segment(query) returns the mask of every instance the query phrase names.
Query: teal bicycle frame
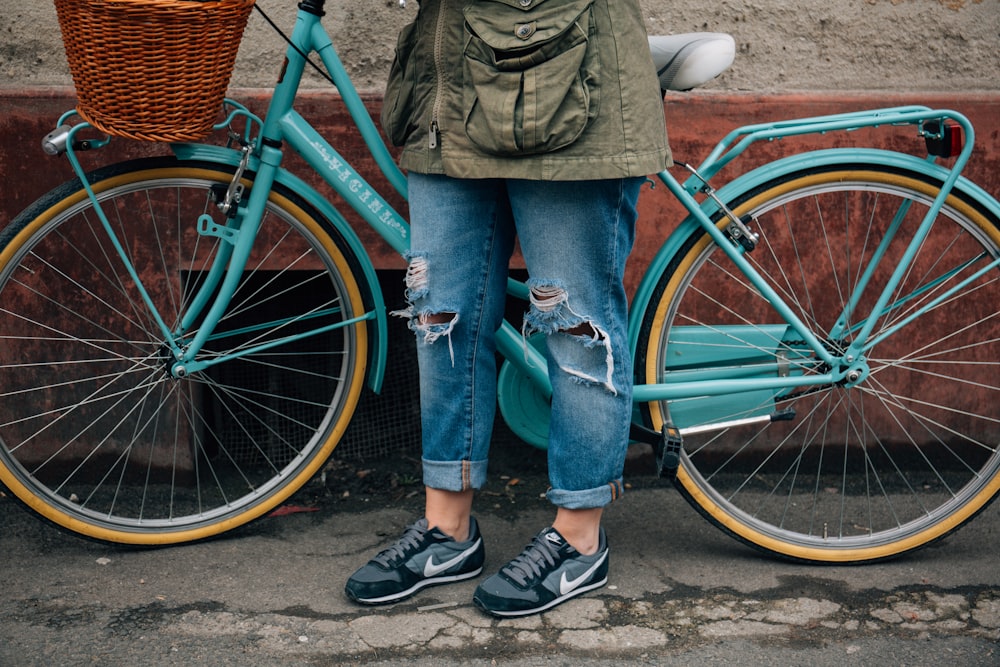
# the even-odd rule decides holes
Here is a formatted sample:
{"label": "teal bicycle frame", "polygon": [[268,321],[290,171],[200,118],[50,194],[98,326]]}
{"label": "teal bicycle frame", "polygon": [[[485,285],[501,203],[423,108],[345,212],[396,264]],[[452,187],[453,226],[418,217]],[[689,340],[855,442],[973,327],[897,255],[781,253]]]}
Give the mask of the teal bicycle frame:
{"label": "teal bicycle frame", "polygon": [[[313,189],[281,167],[284,145],[299,154],[393,249],[402,254],[408,249],[409,223],[293,108],[306,61],[304,54],[318,53],[379,170],[405,200],[407,193],[406,178],[393,159],[316,15],[300,11],[286,56],[286,64],[263,120],[235,102],[227,102],[235,109],[218,128],[230,127],[240,116],[247,120],[247,147],[242,151],[199,144],[179,144],[172,146],[177,157],[240,166],[234,185],[244,168],[255,173],[249,199],[224,226],[201,220],[199,232],[220,238],[223,248],[176,331],[161,319],[86,180],[82,179],[105,227],[176,359],[172,372],[177,378],[234,358],[366,320],[377,332],[368,385],[377,392],[382,384],[386,355],[386,314],[375,272],[361,243],[340,213]],[[996,268],[1000,260],[991,260],[976,273],[948,289],[874,339],[869,339],[877,318],[867,316],[847,332],[844,328],[896,228],[881,243],[829,337],[836,340],[849,331],[854,341],[842,355],[834,355],[782,300],[744,256],[746,249],[733,241],[715,218],[727,212],[722,203],[782,173],[844,155],[847,150],[860,161],[921,163],[928,169],[946,172],[943,185],[871,313],[882,314],[897,310],[918,294],[892,297],[972,153],[974,133],[970,122],[958,112],[912,106],[746,126],[725,137],[683,185],[665,170],[656,176],[691,214],[655,256],[633,300],[629,332],[633,355],[636,347],[639,322],[667,259],[695,225],[702,227],[782,318],[787,328],[829,372],[779,376],[759,366],[742,378],[712,370],[712,363],[676,382],[635,386],[635,403],[766,390],[778,394],[796,387],[819,384],[854,383],[865,377],[864,352],[931,308],[958,293],[981,275]],[[271,188],[276,181],[291,186],[337,226],[358,258],[370,293],[371,309],[362,316],[227,355],[198,359],[204,343],[210,340],[246,265]],[[741,176],[702,202],[697,197],[714,193],[706,182],[755,142],[795,136],[893,125],[919,125],[923,134],[934,136],[931,121],[942,129],[946,120],[961,126],[966,140],[950,171],[934,164],[934,160],[866,149],[842,149],[804,153],[779,160]],[[511,324],[504,322],[497,334],[498,350],[535,384],[543,398],[552,395],[544,358]],[[72,148],[74,134],[89,126],[83,122],[72,128],[67,150],[72,166],[82,178],[83,172]],[[527,299],[527,285],[510,279],[509,293]],[[928,282],[921,294],[947,280],[957,269]],[[963,179],[963,187],[975,191],[977,187]],[[254,139],[252,125],[260,127]],[[193,337],[187,334],[199,322]]]}

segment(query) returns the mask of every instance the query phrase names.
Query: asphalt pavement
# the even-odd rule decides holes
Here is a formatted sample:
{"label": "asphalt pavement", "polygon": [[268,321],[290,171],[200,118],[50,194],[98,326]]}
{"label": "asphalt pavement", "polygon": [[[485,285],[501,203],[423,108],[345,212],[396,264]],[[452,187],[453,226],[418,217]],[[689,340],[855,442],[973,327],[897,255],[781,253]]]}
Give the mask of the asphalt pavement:
{"label": "asphalt pavement", "polygon": [[[340,492],[335,482],[293,498],[288,511],[213,541],[160,549],[130,549],[89,542],[61,532],[21,510],[6,493],[0,499],[0,667],[196,665],[224,666],[373,664],[454,665],[771,665],[847,666],[860,665],[1000,665],[1000,506],[991,506],[970,525],[944,541],[900,560],[862,566],[803,566],[773,560],[735,542],[704,521],[669,487],[642,479],[606,512],[605,525],[611,547],[610,585],[541,615],[517,620],[497,620],[484,616],[470,603],[476,580],[426,590],[409,601],[383,608],[355,607],[342,593],[344,578],[414,518],[422,503],[419,486]],[[491,573],[510,559],[553,514],[538,492],[545,480],[534,470],[518,478],[517,454],[492,474],[497,481],[477,499],[476,512],[487,543],[487,571]],[[377,463],[351,474],[377,472]]]}

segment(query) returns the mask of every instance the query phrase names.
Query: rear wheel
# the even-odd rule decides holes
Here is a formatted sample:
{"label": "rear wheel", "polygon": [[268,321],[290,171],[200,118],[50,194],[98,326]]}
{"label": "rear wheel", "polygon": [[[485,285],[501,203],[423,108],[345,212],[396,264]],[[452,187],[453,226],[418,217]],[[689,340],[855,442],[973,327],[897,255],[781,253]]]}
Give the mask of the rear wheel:
{"label": "rear wheel", "polygon": [[[747,258],[834,355],[844,351],[870,317],[876,320],[866,355],[867,376],[837,385],[818,384],[647,404],[644,409],[653,428],[670,420],[686,434],[676,484],[702,514],[738,539],[777,555],[801,561],[858,562],[893,557],[928,544],[961,526],[987,505],[1000,491],[1000,429],[996,407],[1000,398],[1000,270],[972,275],[1000,257],[999,221],[962,192],[953,192],[884,312],[872,314],[873,303],[942,184],[925,175],[862,165],[836,165],[788,174],[739,197],[730,207],[743,219],[755,218],[761,241]],[[714,377],[800,378],[826,370],[703,231],[696,228],[670,261],[643,316],[636,367],[640,382],[663,383]],[[970,284],[941,303],[932,303],[943,291],[971,277]],[[878,341],[880,335],[901,322],[905,326]],[[904,320],[922,308],[929,308],[910,323]]]}
{"label": "rear wheel", "polygon": [[[291,192],[277,188],[272,192],[258,238],[236,292],[200,358],[212,361],[269,342],[275,345],[176,379],[169,372],[171,353],[79,182],[58,188],[17,218],[0,236],[0,480],[24,503],[59,526],[94,539],[131,544],[170,544],[214,536],[268,513],[312,477],[336,446],[355,409],[364,380],[368,341],[364,322],[347,323],[365,310],[346,244],[332,225]],[[175,332],[222,244],[218,237],[199,234],[195,223],[204,212],[225,223],[214,202],[233,176],[227,167],[160,158],[106,168],[90,176],[94,192],[163,320]],[[292,342],[282,339],[323,326],[336,328]]]}

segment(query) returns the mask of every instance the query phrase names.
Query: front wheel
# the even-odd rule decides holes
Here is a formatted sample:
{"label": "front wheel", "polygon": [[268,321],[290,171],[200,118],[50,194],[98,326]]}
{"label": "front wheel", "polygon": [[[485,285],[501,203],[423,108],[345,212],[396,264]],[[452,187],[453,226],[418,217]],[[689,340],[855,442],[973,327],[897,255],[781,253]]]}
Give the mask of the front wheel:
{"label": "front wheel", "polygon": [[[761,243],[746,257],[835,356],[847,348],[866,324],[875,319],[865,360],[867,374],[835,385],[818,384],[652,403],[643,406],[651,426],[658,428],[669,419],[686,434],[676,482],[684,495],[710,520],[738,539],[783,558],[817,562],[863,562],[893,557],[927,545],[961,526],[987,505],[1000,489],[1000,426],[996,407],[1000,398],[1000,270],[973,275],[1000,257],[998,219],[964,192],[954,190],[885,309],[872,313],[873,303],[942,184],[933,177],[913,171],[861,164],[833,164],[786,174],[738,197],[730,206],[744,221],[752,218]],[[662,273],[642,322],[635,369],[642,383],[670,383],[688,379],[801,377],[828,371],[700,228],[693,228]],[[938,296],[967,278],[970,284],[937,304]],[[877,339],[899,323],[903,328]]]}
{"label": "front wheel", "polygon": [[[212,362],[263,344],[275,344],[179,378],[170,372],[172,354],[79,182],[70,182],[41,199],[0,233],[0,480],[25,504],[53,523],[92,539],[129,544],[172,544],[215,536],[266,514],[309,480],[335,448],[354,411],[363,385],[368,344],[365,322],[349,322],[364,314],[363,299],[346,244],[333,225],[291,192],[278,187],[271,193],[257,240],[237,290],[200,358]],[[200,234],[195,223],[203,213],[225,223],[214,202],[230,181],[233,171],[220,165],[156,158],[106,168],[90,175],[93,190],[163,321],[175,332],[224,244],[218,237]],[[177,334],[182,345],[198,330],[199,319],[189,331]],[[323,326],[326,333],[294,338]]]}

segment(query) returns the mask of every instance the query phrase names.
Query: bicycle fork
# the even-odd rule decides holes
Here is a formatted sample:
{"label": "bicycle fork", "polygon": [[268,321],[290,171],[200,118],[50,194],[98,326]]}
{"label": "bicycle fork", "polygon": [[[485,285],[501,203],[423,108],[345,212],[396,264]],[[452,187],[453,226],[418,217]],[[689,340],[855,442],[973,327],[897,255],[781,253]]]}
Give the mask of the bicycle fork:
{"label": "bicycle fork", "polygon": [[[370,317],[366,315],[311,330],[308,334],[296,334],[245,347],[225,355],[198,358],[206,343],[216,337],[279,328],[292,320],[267,322],[217,335],[216,330],[237,290],[248,263],[254,242],[263,219],[270,190],[276,178],[282,154],[279,149],[264,146],[259,152],[260,157],[249,198],[244,199],[243,175],[255,148],[249,144],[243,145],[241,161],[226,191],[216,192],[216,204],[227,220],[221,225],[207,212],[192,222],[201,236],[214,239],[218,246],[204,280],[188,301],[174,330],[168,325],[147,290],[138,271],[105,212],[98,195],[92,190],[75,151],[100,148],[110,143],[110,136],[99,139],[78,139],[78,133],[91,127],[87,122],[70,127],[64,120],[77,112],[69,111],[61,118],[57,129],[43,139],[43,149],[52,156],[64,152],[79,179],[114,250],[134,284],[140,299],[162,336],[164,347],[171,359],[166,370],[173,377],[182,378],[220,363],[282,345],[307,335],[315,335],[355,324]],[[330,311],[320,311],[304,317],[320,318]]]}

